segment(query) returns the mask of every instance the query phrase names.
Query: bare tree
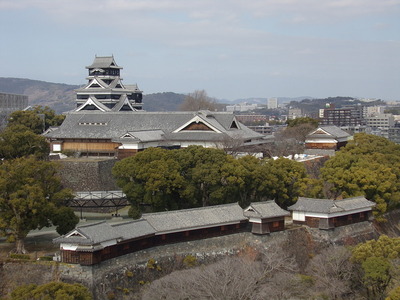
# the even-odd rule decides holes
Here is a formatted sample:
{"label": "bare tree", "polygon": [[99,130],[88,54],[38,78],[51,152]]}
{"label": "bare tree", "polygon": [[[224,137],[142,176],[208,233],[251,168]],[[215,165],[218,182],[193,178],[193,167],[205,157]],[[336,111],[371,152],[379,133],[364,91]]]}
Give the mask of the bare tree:
{"label": "bare tree", "polygon": [[236,135],[231,136],[227,135],[224,135],[221,139],[215,142],[215,144],[216,148],[224,150],[225,152],[226,153],[233,156],[237,156],[243,147],[244,143],[244,139],[239,135],[234,136]]}
{"label": "bare tree", "polygon": [[[294,293],[293,285],[289,285],[290,282],[294,283],[299,282],[294,275],[297,269],[294,259],[288,256],[279,243],[271,243],[269,249],[254,249],[257,255],[246,255],[238,257],[228,257],[216,263],[206,266],[202,266],[192,269],[174,272],[150,284],[145,291],[142,299],[146,300],[171,299],[222,299],[227,300],[274,299],[289,299]],[[277,296],[275,298],[265,297],[266,293],[272,293]],[[281,279],[287,281],[284,285],[280,283]]]}
{"label": "bare tree", "polygon": [[192,93],[189,93],[185,98],[185,99],[181,105],[180,104],[179,110],[184,111],[194,111],[205,110],[216,111],[218,107],[218,105],[214,99],[208,96],[205,90],[197,90]]}
{"label": "bare tree", "polygon": [[324,250],[312,259],[307,269],[307,273],[311,275],[315,278],[315,290],[319,292],[321,291],[331,299],[337,299],[342,297],[351,292],[351,283],[354,276],[354,266],[350,259],[351,253],[346,247],[333,247],[333,246]]}
{"label": "bare tree", "polygon": [[211,265],[203,266],[193,269],[174,272],[156,281],[149,285],[143,296],[144,300],[172,299],[176,300],[197,299],[224,299],[228,300],[255,299],[260,284],[264,274],[262,266],[259,262],[253,261],[246,258],[228,258]]}

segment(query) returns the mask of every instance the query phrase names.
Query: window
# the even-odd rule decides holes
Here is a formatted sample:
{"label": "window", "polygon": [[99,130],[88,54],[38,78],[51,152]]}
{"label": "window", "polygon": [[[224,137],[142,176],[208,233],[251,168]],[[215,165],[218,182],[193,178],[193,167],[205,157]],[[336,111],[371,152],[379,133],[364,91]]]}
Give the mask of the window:
{"label": "window", "polygon": [[53,144],[53,152],[60,152],[61,150],[61,145],[59,144]]}

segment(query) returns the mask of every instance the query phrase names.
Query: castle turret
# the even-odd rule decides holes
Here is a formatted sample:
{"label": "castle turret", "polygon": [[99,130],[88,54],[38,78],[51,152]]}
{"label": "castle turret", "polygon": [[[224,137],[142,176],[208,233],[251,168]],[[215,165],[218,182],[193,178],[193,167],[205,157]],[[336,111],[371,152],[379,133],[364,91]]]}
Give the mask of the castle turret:
{"label": "castle turret", "polygon": [[80,89],[76,90],[76,99],[77,107],[75,111],[88,110],[96,110],[108,112],[111,111],[136,111],[142,109],[142,92],[137,85],[129,85],[123,86],[120,74],[121,67],[116,64],[113,56],[99,57],[96,56],[92,64],[86,67],[88,70],[87,85]]}

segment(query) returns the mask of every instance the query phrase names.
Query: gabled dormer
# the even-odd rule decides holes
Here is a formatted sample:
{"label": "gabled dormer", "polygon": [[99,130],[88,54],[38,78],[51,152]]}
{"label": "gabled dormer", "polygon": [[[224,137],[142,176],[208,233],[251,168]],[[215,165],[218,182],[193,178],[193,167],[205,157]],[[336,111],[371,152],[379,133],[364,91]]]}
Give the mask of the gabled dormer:
{"label": "gabled dormer", "polygon": [[200,132],[209,131],[218,133],[222,133],[222,131],[217,128],[218,127],[214,125],[204,119],[198,115],[197,115],[180,127],[173,131],[173,133],[175,133],[183,131]]}
{"label": "gabled dormer", "polygon": [[86,110],[95,111],[97,111],[96,110],[105,112],[107,111],[111,111],[108,107],[104,105],[96,99],[92,97],[90,97],[90,98],[76,109],[76,111]]}
{"label": "gabled dormer", "polygon": [[234,119],[231,124],[230,127],[230,129],[236,130],[234,129],[239,129],[239,126],[236,120],[237,119]]}
{"label": "gabled dormer", "polygon": [[101,88],[105,89],[107,86],[105,82],[104,84],[101,80],[97,80],[95,77],[94,79],[92,79],[89,83],[86,88],[89,89],[91,89],[95,88],[96,89]]}

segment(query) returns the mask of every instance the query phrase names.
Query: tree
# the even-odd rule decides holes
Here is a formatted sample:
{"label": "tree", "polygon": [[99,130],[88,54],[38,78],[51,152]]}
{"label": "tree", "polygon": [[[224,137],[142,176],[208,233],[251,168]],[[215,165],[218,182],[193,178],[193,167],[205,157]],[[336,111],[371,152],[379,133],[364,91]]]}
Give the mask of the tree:
{"label": "tree", "polygon": [[56,230],[58,234],[63,235],[74,229],[75,227],[79,222],[79,217],[75,215],[74,211],[71,208],[63,206],[56,209],[51,219],[54,226],[56,226]]}
{"label": "tree", "polygon": [[367,291],[368,299],[383,299],[387,288],[393,280],[393,275],[398,267],[398,260],[400,257],[400,238],[390,238],[386,235],[382,235],[376,240],[371,240],[356,246],[352,251],[352,257],[353,261],[362,267],[363,275],[362,281]]}
{"label": "tree", "polygon": [[367,290],[367,294],[369,299],[384,299],[384,295],[387,288],[392,278],[390,273],[391,265],[389,261],[385,258],[381,257],[369,257],[362,263],[362,267],[364,271],[364,285]]}
{"label": "tree", "polygon": [[218,106],[215,100],[209,97],[206,92],[205,90],[197,90],[192,93],[189,93],[185,98],[185,99],[181,105],[180,104],[179,110],[184,111],[191,111],[208,110],[213,111],[217,110]]}
{"label": "tree", "polygon": [[138,215],[137,209],[142,205],[150,205],[156,211],[167,209],[178,209],[185,208],[185,204],[180,201],[181,197],[180,193],[185,182],[181,174],[181,167],[172,156],[172,151],[159,148],[150,148],[132,157],[127,158],[116,163],[112,171],[114,176],[117,180],[117,184],[121,187],[128,197],[133,207],[136,207],[135,217]]}
{"label": "tree", "polygon": [[60,115],[55,113],[55,111],[47,106],[35,106],[34,105],[33,110],[40,118],[44,119],[44,130],[46,130],[51,126],[60,126],[64,120],[65,119],[65,115],[60,114]]}
{"label": "tree", "polygon": [[400,286],[396,286],[395,288],[390,291],[387,298],[384,299],[386,300],[400,300]]}
{"label": "tree", "polygon": [[297,198],[303,194],[306,188],[307,177],[304,165],[298,162],[284,158],[279,158],[275,160],[271,159],[266,162],[262,172],[271,175],[267,178],[274,178],[263,182],[265,186],[264,192],[272,199],[275,199],[276,203],[285,209],[296,202]]}
{"label": "tree", "polygon": [[63,200],[72,197],[71,192],[62,188],[60,180],[56,175],[57,169],[55,164],[51,162],[39,161],[31,157],[3,161],[0,165],[0,234],[7,237],[8,242],[16,242],[16,253],[25,253],[24,240],[30,230],[40,229],[51,225],[51,220],[57,207],[61,206]]}
{"label": "tree", "polygon": [[40,134],[45,130],[44,121],[35,111],[29,110],[25,110],[27,111],[16,111],[10,114],[9,117],[8,122],[8,126],[18,125],[22,125],[29,129],[35,133]]}
{"label": "tree", "polygon": [[[288,299],[292,298],[297,300],[299,295],[293,290],[294,278],[293,273],[297,272],[297,266],[293,258],[289,257],[279,243],[272,243],[267,251],[256,249],[252,249],[250,253],[244,252],[240,257],[227,257],[213,264],[202,266],[181,271],[176,271],[158,280],[152,282],[145,291],[142,299],[215,299],[229,299],[233,300],[258,299],[285,299],[282,295],[286,295]],[[285,289],[283,292],[282,285]],[[284,280],[287,282],[280,282]]]}
{"label": "tree", "polygon": [[33,299],[54,300],[92,300],[93,298],[91,294],[88,289],[84,286],[78,283],[72,284],[65,283],[61,282],[51,282],[46,284],[40,285],[32,284],[21,286],[15,289],[11,294],[10,300],[29,300]]}
{"label": "tree", "polygon": [[351,255],[351,251],[344,247],[332,246],[325,249],[311,260],[307,268],[307,273],[315,279],[314,288],[317,291],[322,292],[330,298],[328,299],[339,299],[351,292],[352,279],[354,275],[354,268],[353,264],[350,260]]}
{"label": "tree", "polygon": [[327,161],[321,171],[321,178],[331,186],[327,193],[331,193],[336,197],[345,197],[363,195],[368,199],[377,203],[374,213],[378,220],[384,220],[382,216],[387,210],[397,208],[400,204],[400,146],[384,138],[362,133],[364,134],[356,134],[353,141],[351,141],[344,147],[332,158]]}
{"label": "tree", "polygon": [[299,118],[291,119],[286,121],[286,123],[288,126],[289,127],[294,127],[298,126],[302,124],[308,124],[315,128],[318,126],[319,122],[318,120],[308,117],[301,117]]}
{"label": "tree", "polygon": [[224,181],[222,177],[221,170],[222,166],[228,161],[228,155],[222,150],[211,148],[204,148],[200,146],[191,146],[179,152],[176,152],[177,156],[176,158],[181,166],[187,180],[187,184],[186,184],[182,194],[186,199],[192,198],[197,200],[197,206],[205,206],[225,203],[226,200],[223,185]]}
{"label": "tree", "polygon": [[45,159],[48,155],[50,150],[49,146],[44,137],[35,133],[23,125],[19,124],[10,125],[0,134],[0,158],[5,159],[12,159],[32,155],[40,159]]}
{"label": "tree", "polygon": [[66,116],[62,115],[57,115],[53,110],[46,106],[45,107],[39,106],[34,106],[32,110],[20,111],[16,111],[10,114],[8,120],[8,126],[18,125],[22,125],[28,128],[37,134],[41,134],[51,126],[60,126]]}
{"label": "tree", "polygon": [[259,291],[258,287],[260,286],[263,278],[263,269],[260,263],[244,258],[226,258],[226,259],[208,266],[174,272],[160,279],[155,281],[148,287],[143,296],[144,300],[171,299],[177,300],[192,299],[255,299]]}

